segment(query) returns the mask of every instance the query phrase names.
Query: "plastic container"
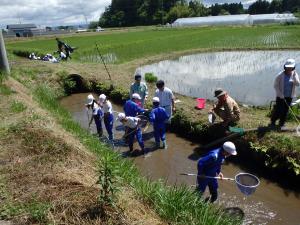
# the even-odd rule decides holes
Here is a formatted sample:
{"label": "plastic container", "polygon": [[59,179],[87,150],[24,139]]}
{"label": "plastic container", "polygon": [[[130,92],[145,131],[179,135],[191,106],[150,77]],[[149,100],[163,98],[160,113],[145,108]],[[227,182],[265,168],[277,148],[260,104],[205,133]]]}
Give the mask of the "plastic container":
{"label": "plastic container", "polygon": [[196,101],[197,99],[197,104],[196,108],[200,109],[204,109],[206,104],[206,99],[202,98],[197,98]]}

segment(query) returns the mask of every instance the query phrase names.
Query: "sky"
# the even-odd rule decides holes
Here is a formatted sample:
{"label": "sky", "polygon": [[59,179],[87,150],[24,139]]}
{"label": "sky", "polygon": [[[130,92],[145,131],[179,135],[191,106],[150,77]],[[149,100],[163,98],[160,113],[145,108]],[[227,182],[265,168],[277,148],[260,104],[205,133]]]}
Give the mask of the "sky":
{"label": "sky", "polygon": [[[106,8],[111,2],[111,0],[48,0],[44,1],[40,0],[0,0],[0,27],[5,28],[7,24],[32,23],[37,25],[50,26],[78,24],[86,24],[86,22],[97,21]],[[241,2],[246,5],[250,2],[254,2],[256,0],[203,0],[204,5],[209,5],[217,3],[224,3]]]}

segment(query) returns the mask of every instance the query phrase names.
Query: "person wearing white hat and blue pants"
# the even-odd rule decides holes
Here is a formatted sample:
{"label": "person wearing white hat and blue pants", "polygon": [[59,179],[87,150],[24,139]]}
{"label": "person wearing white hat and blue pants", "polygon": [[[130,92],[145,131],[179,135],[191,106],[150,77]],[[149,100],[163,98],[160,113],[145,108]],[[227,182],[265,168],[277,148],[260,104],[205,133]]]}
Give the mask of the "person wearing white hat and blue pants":
{"label": "person wearing white hat and blue pants", "polygon": [[166,122],[169,118],[169,116],[164,108],[159,106],[160,102],[160,101],[158,97],[154,97],[153,100],[153,108],[150,114],[150,122],[153,123],[154,135],[156,144],[156,148],[159,148],[160,146],[160,140],[162,141],[164,150],[165,149],[167,149],[166,138]]}
{"label": "person wearing white hat and blue pants", "polygon": [[223,163],[226,157],[233,155],[237,155],[236,147],[235,147],[234,143],[228,141],[223,144],[222,147],[215,149],[211,151],[205,156],[200,159],[197,166],[198,168],[197,185],[197,189],[202,195],[208,185],[210,193],[211,194],[210,199],[211,203],[217,200],[218,196],[218,184],[217,179],[213,178],[205,178],[205,176],[214,177],[218,176],[222,179],[223,178],[223,174],[221,172],[221,166]]}
{"label": "person wearing white hat and blue pants", "polygon": [[277,76],[274,83],[274,88],[276,92],[276,104],[274,108],[273,112],[271,116],[271,122],[270,126],[275,127],[276,120],[280,119],[279,120],[279,125],[283,130],[285,124],[286,118],[293,98],[296,97],[295,86],[299,86],[300,83],[299,76],[295,70],[296,64],[295,60],[293,59],[289,59],[285,62],[284,67],[284,71],[283,71],[278,75]]}
{"label": "person wearing white hat and blue pants", "polygon": [[[103,133],[102,125],[102,121],[103,113],[101,109],[95,100],[92,94],[89,94],[87,97],[87,102],[86,106],[87,110],[91,109],[92,111],[92,116],[89,122],[89,128],[90,126],[93,120],[94,120],[99,137],[101,137]],[[87,112],[88,114],[88,111]]]}
{"label": "person wearing white hat and blue pants", "polygon": [[144,148],[144,141],[143,141],[141,128],[139,127],[140,119],[141,118],[127,116],[123,113],[119,113],[117,119],[118,120],[127,128],[127,134],[128,138],[129,152],[132,153],[133,151],[133,147],[134,137],[136,136],[138,142],[140,147],[141,147],[141,152],[144,153],[145,153]]}
{"label": "person wearing white hat and blue pants", "polygon": [[105,94],[101,94],[99,97],[99,104],[102,108],[102,109],[104,116],[103,115],[105,127],[107,132],[109,136],[109,140],[113,141],[113,125],[114,119],[112,105],[110,101],[107,98]]}

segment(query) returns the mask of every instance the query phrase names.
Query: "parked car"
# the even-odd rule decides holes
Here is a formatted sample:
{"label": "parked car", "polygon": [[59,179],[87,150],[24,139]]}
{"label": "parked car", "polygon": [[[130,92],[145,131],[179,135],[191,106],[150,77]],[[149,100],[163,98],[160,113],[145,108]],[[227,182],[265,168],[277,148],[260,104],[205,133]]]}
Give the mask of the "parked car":
{"label": "parked car", "polygon": [[104,29],[100,27],[97,27],[96,32],[100,32],[105,30]]}

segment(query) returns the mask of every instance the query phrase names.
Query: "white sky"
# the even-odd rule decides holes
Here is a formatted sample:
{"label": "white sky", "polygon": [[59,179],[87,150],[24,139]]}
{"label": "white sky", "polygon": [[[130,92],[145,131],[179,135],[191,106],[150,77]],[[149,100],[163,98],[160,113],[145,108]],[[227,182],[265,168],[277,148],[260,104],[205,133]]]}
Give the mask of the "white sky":
{"label": "white sky", "polygon": [[[3,28],[8,24],[29,23],[33,23],[37,25],[51,25],[49,26],[58,25],[81,24],[86,24],[85,16],[88,22],[98,20],[102,12],[104,12],[106,6],[108,6],[111,2],[111,0],[45,0],[47,1],[39,0],[0,0],[0,27]],[[250,1],[252,2],[256,0],[203,0],[204,5],[208,5],[218,3],[225,3],[240,2],[245,3]]]}

